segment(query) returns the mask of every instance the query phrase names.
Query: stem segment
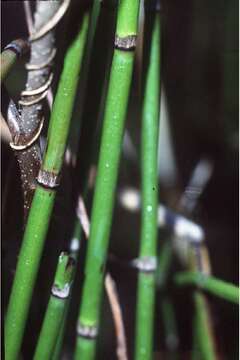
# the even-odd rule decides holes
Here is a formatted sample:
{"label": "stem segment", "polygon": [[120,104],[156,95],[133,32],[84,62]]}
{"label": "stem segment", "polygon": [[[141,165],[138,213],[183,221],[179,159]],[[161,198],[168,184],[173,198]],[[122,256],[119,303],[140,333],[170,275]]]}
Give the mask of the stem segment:
{"label": "stem segment", "polygon": [[8,45],[6,47],[1,54],[1,82],[3,82],[6,78],[16,62],[18,57],[23,55],[24,54],[29,50],[29,43],[21,39],[16,39],[18,40],[13,41]]}
{"label": "stem segment", "polygon": [[73,260],[66,254],[62,253],[59,258],[55,277],[51,295],[46,312],[40,334],[34,357],[34,360],[51,359],[54,348],[59,332],[60,328],[63,318],[66,305],[69,295],[73,272]]}
{"label": "stem segment", "polygon": [[[117,178],[123,132],[133,69],[134,52],[134,48],[137,30],[139,2],[138,0],[122,0],[119,5],[115,42],[115,46],[110,75],[109,86],[105,110],[103,128],[97,174],[96,185],[94,196],[89,244],[88,245],[83,293],[78,325],[78,330],[77,347],[75,357],[77,359],[93,359],[95,353],[96,339],[99,320],[100,308],[103,284],[104,272],[110,232],[114,200],[114,196]],[[128,41],[129,37],[134,40],[130,45]]]}
{"label": "stem segment", "polygon": [[[158,145],[160,101],[160,13],[150,12],[146,16],[146,33],[145,31],[146,40],[147,70],[144,91],[142,122],[142,195],[141,238],[139,260],[151,259],[156,261],[157,239],[157,230],[158,226],[157,221],[158,189],[158,176],[157,172],[158,164],[157,156],[158,150]],[[136,323],[135,360],[151,360],[152,358],[154,309],[155,287],[155,273],[156,269],[153,268],[150,272],[141,268],[138,277],[138,283]],[[148,47],[150,42],[150,49]]]}

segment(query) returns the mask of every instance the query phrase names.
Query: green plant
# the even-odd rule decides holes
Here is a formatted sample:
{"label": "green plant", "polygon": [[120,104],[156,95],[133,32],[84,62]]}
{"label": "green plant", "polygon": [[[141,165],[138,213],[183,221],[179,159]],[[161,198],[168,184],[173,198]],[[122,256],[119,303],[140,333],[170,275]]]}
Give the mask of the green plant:
{"label": "green plant", "polygon": [[[164,50],[171,45],[162,42],[166,21],[165,5],[155,0],[146,0],[142,8],[139,0],[97,1],[83,2],[64,0],[37,2],[32,20],[30,2],[24,3],[30,39],[12,41],[1,53],[1,81],[7,84],[18,58],[30,50],[30,60],[27,66],[27,81],[17,107],[11,98],[6,116],[12,139],[10,145],[18,160],[21,178],[23,205],[25,210],[23,237],[6,312],[4,337],[6,360],[14,360],[24,356],[36,359],[61,359],[61,354],[83,360],[106,357],[103,348],[108,327],[114,327],[116,340],[114,355],[119,359],[153,360],[155,350],[165,352],[156,354],[156,358],[176,359],[181,357],[182,335],[178,322],[179,312],[177,301],[185,292],[194,308],[190,311],[182,306],[191,326],[191,343],[189,351],[195,359],[212,360],[218,358],[219,346],[212,308],[221,298],[224,303],[239,304],[239,290],[236,285],[215,277],[211,267],[212,254],[202,226],[194,223],[198,202],[212,174],[211,166],[207,168],[206,162],[200,160],[184,190],[175,189],[177,196],[170,200],[164,187],[158,193],[159,181],[159,125],[166,114],[160,113],[162,83],[167,84],[166,70],[171,59],[165,57]],[[37,341],[33,343],[34,351],[25,349],[23,345],[34,293],[38,294],[40,304],[44,304],[38,281],[44,247],[48,251],[50,242],[56,240],[53,236],[48,239],[50,226],[58,216],[53,212],[69,199],[70,206],[60,217],[60,231],[67,229],[62,242],[55,241],[61,248],[51,293],[47,295],[48,303],[44,309]],[[117,183],[124,171],[124,167],[131,168],[129,184],[135,183],[133,173],[141,179],[140,191],[131,194],[129,212],[142,214],[129,244],[124,237],[125,228],[119,227],[123,248],[120,256],[114,242],[114,208],[121,210],[122,193]],[[135,271],[133,288],[136,306],[129,310],[135,314],[134,346],[128,336],[134,327],[128,330],[129,299],[124,299],[124,292],[117,284],[122,268],[130,273]],[[126,144],[126,136],[133,125],[134,135],[140,141],[141,155],[138,163],[138,153],[131,142]],[[123,167],[123,172],[119,172],[122,148],[127,155]],[[56,26],[63,17],[69,20],[60,29],[60,41]],[[40,145],[42,138],[47,127],[47,142],[44,151]],[[62,55],[63,64],[58,78],[56,63]],[[43,111],[45,98],[53,96],[53,107],[49,98],[47,111]],[[106,29],[110,28],[109,43],[103,45]],[[94,85],[101,94],[97,100],[92,95]],[[163,333],[155,332],[156,322],[160,322]],[[138,249],[137,258],[125,260],[128,256],[133,258],[134,246]],[[67,47],[62,46],[62,35],[65,30]],[[125,127],[128,114],[132,126]],[[174,212],[161,203],[169,202]],[[106,306],[111,309],[111,316],[106,316]],[[52,82],[53,74],[56,78],[56,92]],[[108,20],[111,26],[105,28],[101,25]],[[128,286],[131,276],[124,275]],[[108,300],[107,305],[103,301],[105,292]],[[49,110],[49,124],[45,124]],[[58,257],[57,245],[53,252]],[[71,341],[67,338],[69,326]],[[171,107],[171,94],[167,96]],[[72,327],[76,328],[74,340]],[[87,214],[91,210],[90,222]],[[138,239],[137,230],[141,231]],[[225,68],[224,83],[227,72]]]}

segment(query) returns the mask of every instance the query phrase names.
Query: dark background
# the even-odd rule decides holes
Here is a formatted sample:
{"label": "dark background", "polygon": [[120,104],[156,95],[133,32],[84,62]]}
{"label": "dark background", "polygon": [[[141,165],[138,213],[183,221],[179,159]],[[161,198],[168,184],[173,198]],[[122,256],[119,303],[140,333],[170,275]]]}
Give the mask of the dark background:
{"label": "dark background", "polygon": [[[170,127],[177,170],[175,177],[168,184],[164,179],[164,174],[160,174],[159,199],[169,206],[174,207],[187,182],[196,163],[203,157],[211,160],[214,167],[213,175],[193,215],[194,219],[204,227],[214,276],[238,284],[238,90],[238,4],[237,0],[188,1],[164,0],[162,4],[162,77],[168,112],[168,121]],[[71,176],[65,168],[63,181],[58,194],[33,300],[23,348],[23,359],[31,359],[45,309],[59,251],[65,248],[71,232]],[[2,141],[2,258],[3,262],[4,310],[8,298],[22,236],[23,219],[22,214],[22,202],[19,173],[16,161],[8,145]],[[209,296],[209,300],[213,315],[214,330],[217,336],[219,353],[222,359],[238,359],[238,312],[236,306]],[[115,211],[109,250],[121,259],[129,260],[137,256],[140,227],[139,213],[133,214],[123,209],[117,201]],[[139,167],[140,124],[139,111],[139,74],[136,66],[127,122],[127,127],[137,152],[137,161],[132,161],[124,155],[121,162],[118,190],[129,186],[140,187]],[[108,266],[117,284],[122,306],[127,333],[128,345],[132,356],[134,341],[134,328],[136,277],[135,272],[111,261]],[[192,332],[192,316],[191,291],[178,291],[169,289],[169,293],[175,305],[180,339],[179,352],[181,358],[186,359],[191,348]],[[13,39],[27,36],[22,1],[2,1],[2,48]],[[100,59],[92,61],[83,124],[95,116],[93,104],[99,102],[96,76],[102,77],[106,47],[102,50]],[[115,335],[107,300],[104,300],[103,317],[99,347],[99,359],[114,359]],[[71,358],[71,350],[73,345],[75,322],[82,281],[85,246],[83,246],[77,281],[74,291],[76,299],[73,304],[66,339],[65,350],[66,358]],[[11,97],[17,100],[26,78],[23,62],[20,62],[6,82],[6,88]],[[164,351],[165,347],[162,331],[162,317],[156,315],[155,334],[155,352]],[[104,26],[108,26],[110,30],[108,35],[111,39],[113,31],[112,21],[105,12],[102,17],[99,33],[104,35]],[[63,24],[58,29],[56,46],[65,48],[61,33]],[[56,83],[62,64],[62,51],[57,56]],[[3,90],[2,106],[6,108],[7,96]],[[160,292],[157,292],[156,307],[159,311]],[[100,47],[98,37],[95,41],[96,54]],[[172,271],[179,267],[176,259]],[[89,199],[89,208],[91,204],[91,193]]]}

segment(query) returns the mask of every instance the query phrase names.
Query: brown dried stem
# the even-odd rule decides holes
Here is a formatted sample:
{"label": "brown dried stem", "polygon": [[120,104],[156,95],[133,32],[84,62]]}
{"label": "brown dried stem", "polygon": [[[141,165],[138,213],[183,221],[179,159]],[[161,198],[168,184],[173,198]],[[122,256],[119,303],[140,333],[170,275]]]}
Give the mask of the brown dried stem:
{"label": "brown dried stem", "polygon": [[[55,27],[57,23],[61,18],[69,5],[69,0],[55,1],[37,1],[34,17],[34,22],[32,23],[31,13],[29,3],[25,1],[24,6],[28,28],[30,32],[31,50],[30,60],[26,67],[28,71],[27,80],[25,89],[21,94],[21,99],[19,102],[19,114],[12,104],[10,104],[8,122],[13,140],[11,146],[15,151],[20,168],[24,201],[24,212],[26,216],[30,207],[36,184],[36,179],[41,163],[41,155],[39,139],[44,120],[43,115],[43,101],[47,94],[53,77],[52,70],[52,64],[56,51],[54,47],[55,37]],[[58,15],[56,22],[56,17],[60,10],[60,16]]]}

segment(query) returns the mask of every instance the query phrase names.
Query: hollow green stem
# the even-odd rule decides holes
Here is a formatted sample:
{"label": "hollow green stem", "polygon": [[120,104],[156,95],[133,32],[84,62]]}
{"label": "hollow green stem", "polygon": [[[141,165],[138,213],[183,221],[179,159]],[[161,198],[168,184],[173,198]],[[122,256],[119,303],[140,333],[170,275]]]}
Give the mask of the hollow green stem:
{"label": "hollow green stem", "polygon": [[[149,23],[146,23],[146,34],[149,38],[146,36],[146,44],[147,48],[150,40],[146,78],[144,90],[142,121],[142,203],[141,228],[141,237],[139,259],[153,259],[156,263],[157,236],[158,177],[157,170],[158,158],[157,160],[158,147],[159,122],[160,104],[160,15],[157,13],[149,13]],[[156,284],[155,277],[155,271],[148,272],[144,270],[139,269],[137,297],[136,326],[135,360],[148,360],[152,359],[153,353],[153,329],[155,288]],[[148,20],[146,13],[146,22]]]}
{"label": "hollow green stem", "polygon": [[62,253],[59,258],[55,277],[51,295],[47,308],[36,349],[34,356],[34,360],[51,359],[54,348],[59,332],[62,321],[63,320],[64,312],[69,295],[73,272],[73,266],[74,262],[66,253]]}
{"label": "hollow green stem", "polygon": [[[103,128],[98,165],[95,191],[94,196],[91,223],[90,237],[88,245],[85,272],[85,279],[83,287],[83,293],[78,325],[78,330],[77,344],[75,356],[76,359],[91,359],[94,357],[97,331],[99,320],[100,307],[103,284],[104,270],[111,226],[115,190],[117,178],[123,132],[130,88],[133,68],[134,53],[133,48],[126,49],[122,49],[118,46],[114,51],[110,75],[109,85],[104,115]],[[116,39],[120,36],[136,35],[137,31],[139,2],[138,0],[122,0],[119,5],[119,9],[117,21]],[[126,20],[128,18],[127,27],[125,27]],[[125,41],[120,41],[121,45]],[[124,28],[124,34],[121,32]],[[92,335],[88,337],[89,333]]]}
{"label": "hollow green stem", "polygon": [[35,192],[24,235],[22,246],[20,252],[14,281],[12,289],[6,318],[5,331],[5,352],[6,360],[16,360],[20,349],[33,290],[40,262],[41,256],[54,202],[55,194],[55,189],[49,186],[49,180],[53,181],[58,175],[62,164],[68,132],[76,91],[88,26],[88,15],[84,17],[79,33],[76,38],[68,50],[64,61],[64,65],[56,95],[51,116],[47,150],[44,159],[42,169],[47,175],[44,187],[39,184]]}
{"label": "hollow green stem", "polygon": [[218,279],[211,276],[207,276],[198,272],[182,272],[175,275],[175,280],[176,284],[180,286],[191,285],[195,285],[211,294],[239,305],[239,288],[233,284]]}
{"label": "hollow green stem", "polygon": [[195,346],[193,356],[194,354],[194,358],[198,359],[208,360],[212,360],[216,359],[214,345],[212,337],[211,328],[207,314],[207,304],[205,299],[203,295],[200,291],[195,291],[194,294],[195,313],[194,324],[194,338]]}

